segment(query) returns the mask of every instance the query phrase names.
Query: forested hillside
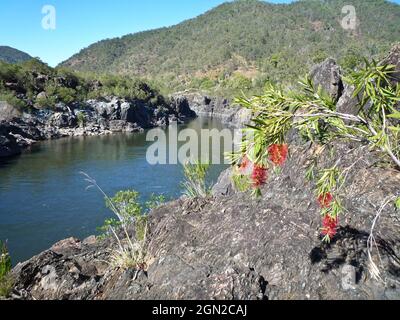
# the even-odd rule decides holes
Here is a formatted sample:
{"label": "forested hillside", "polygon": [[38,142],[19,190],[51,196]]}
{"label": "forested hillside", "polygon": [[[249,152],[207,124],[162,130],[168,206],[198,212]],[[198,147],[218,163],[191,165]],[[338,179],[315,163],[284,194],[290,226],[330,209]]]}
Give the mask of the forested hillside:
{"label": "forested hillside", "polygon": [[0,46],[0,61],[3,61],[9,63],[16,63],[26,61],[32,59],[32,57],[26,53],[16,49],[6,46]]}
{"label": "forested hillside", "polygon": [[120,38],[105,40],[92,45],[66,61],[62,65],[79,71],[104,72],[145,76],[156,79],[174,89],[185,89],[189,87],[206,89],[221,88],[234,90],[262,87],[267,80],[290,83],[308,70],[310,66],[330,56],[338,59],[340,64],[346,68],[352,68],[361,62],[361,56],[378,57],[389,49],[392,43],[400,40],[400,6],[383,0],[353,0],[350,4],[355,7],[358,21],[356,30],[346,30],[341,27],[341,21],[347,15],[342,13],[343,6],[349,3],[343,0],[307,0],[295,2],[291,4],[270,4],[262,1],[250,0],[238,0],[233,2],[226,3],[196,18],[172,27],[128,35]]}
{"label": "forested hillside", "polygon": [[130,76],[114,75],[99,75],[95,77],[82,73],[78,73],[62,68],[52,68],[39,60],[33,59],[19,63],[11,64],[0,61],[0,101],[5,101],[14,106],[24,110],[35,108],[53,108],[60,102],[68,105],[90,99],[98,99],[103,97],[112,96],[129,99],[135,99],[147,102],[150,104],[163,105],[163,97],[158,94],[158,91],[139,79]]}

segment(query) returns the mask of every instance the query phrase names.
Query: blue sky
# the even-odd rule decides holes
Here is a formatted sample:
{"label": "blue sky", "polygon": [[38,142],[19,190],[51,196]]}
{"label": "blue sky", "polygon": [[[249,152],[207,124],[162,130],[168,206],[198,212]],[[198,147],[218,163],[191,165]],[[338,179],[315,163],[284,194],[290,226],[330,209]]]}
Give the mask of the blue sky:
{"label": "blue sky", "polygon": [[[107,38],[116,37],[135,32],[176,24],[186,19],[194,17],[226,1],[226,0],[96,0],[1,0],[0,7],[0,45],[7,45],[26,52],[33,56],[38,57],[53,66],[68,58],[81,49],[97,41]],[[56,10],[56,30],[46,30],[42,28],[42,7],[49,4],[54,6]],[[278,3],[287,3],[292,1],[268,1]],[[400,4],[400,0],[394,1]]]}

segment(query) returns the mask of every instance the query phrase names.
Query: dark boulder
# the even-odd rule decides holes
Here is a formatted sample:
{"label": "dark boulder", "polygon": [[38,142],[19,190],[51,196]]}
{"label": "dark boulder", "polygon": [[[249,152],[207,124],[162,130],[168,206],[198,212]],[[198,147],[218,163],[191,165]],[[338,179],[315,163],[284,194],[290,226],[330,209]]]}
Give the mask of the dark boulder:
{"label": "dark boulder", "polygon": [[212,194],[217,197],[220,196],[227,196],[231,195],[235,193],[235,190],[232,181],[232,172],[231,168],[229,168],[222,172],[219,177],[217,183],[213,186],[212,190]]}
{"label": "dark boulder", "polygon": [[328,59],[317,65],[313,68],[310,74],[312,80],[316,88],[320,87],[327,93],[336,101],[338,100],[342,93],[344,86],[341,77],[341,71],[335,60],[329,57]]}
{"label": "dark boulder", "polygon": [[78,123],[77,118],[73,113],[63,113],[57,112],[52,115],[49,120],[50,125],[55,127],[62,128],[67,128],[76,127]]}
{"label": "dark boulder", "polygon": [[354,97],[354,87],[350,85],[346,84],[345,84],[343,92],[338,101],[336,106],[336,110],[341,113],[351,114],[353,115],[357,115],[359,111],[359,103],[360,99],[358,97]]}
{"label": "dark boulder", "polygon": [[21,153],[21,149],[17,142],[15,138],[11,136],[6,132],[5,133],[4,128],[0,123],[0,158],[9,157],[17,155]]}
{"label": "dark boulder", "polygon": [[172,107],[174,110],[176,114],[189,118],[194,118],[196,117],[196,113],[190,108],[190,104],[187,97],[185,96],[177,95],[179,96],[175,96],[171,97]]}
{"label": "dark boulder", "polygon": [[394,82],[400,82],[400,44],[396,44],[391,50],[387,57],[384,59],[382,64],[386,64],[393,65],[395,66],[395,70],[396,72],[391,75],[393,79]]}
{"label": "dark boulder", "polygon": [[16,108],[7,102],[3,101],[0,101],[0,121],[7,120],[9,121],[15,118],[21,117],[22,115],[21,111]]}

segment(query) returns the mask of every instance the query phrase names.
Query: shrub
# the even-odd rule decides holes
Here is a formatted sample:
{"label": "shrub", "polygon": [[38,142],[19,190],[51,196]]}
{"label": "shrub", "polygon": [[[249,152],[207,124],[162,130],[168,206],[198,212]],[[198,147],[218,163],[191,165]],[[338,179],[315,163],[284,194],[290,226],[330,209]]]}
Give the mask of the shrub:
{"label": "shrub", "polygon": [[192,198],[197,197],[206,197],[210,192],[210,187],[207,185],[206,178],[209,168],[209,164],[199,163],[201,162],[197,161],[193,163],[187,162],[183,167],[185,179],[181,184],[184,189],[184,194],[188,197]]}
{"label": "shrub", "polygon": [[57,95],[59,101],[63,102],[66,104],[70,104],[75,101],[78,100],[76,95],[77,95],[76,91],[74,89],[65,87],[57,87],[56,91],[56,95]]}
{"label": "shrub", "polygon": [[5,244],[1,241],[0,242],[0,297],[8,297],[13,287],[13,281],[12,277],[10,273],[12,266],[11,262],[11,258],[9,254]]}
{"label": "shrub", "polygon": [[[354,72],[346,80],[355,87],[354,95],[360,98],[357,115],[337,112],[334,100],[319,88],[315,88],[311,80],[307,78],[300,82],[303,90],[299,92],[286,92],[269,84],[262,96],[250,98],[238,98],[237,102],[257,114],[253,125],[246,128],[240,151],[231,155],[235,174],[234,181],[242,190],[252,188],[255,195],[261,195],[260,187],[266,183],[269,168],[278,168],[284,164],[289,150],[285,140],[289,131],[295,129],[305,139],[329,149],[336,140],[357,142],[359,149],[368,145],[370,149],[380,152],[387,163],[400,169],[400,112],[396,106],[400,100],[400,85],[394,85],[390,75],[394,72],[394,66],[380,65],[373,61],[360,71]],[[321,234],[328,243],[336,233],[339,223],[339,216],[343,209],[340,198],[341,191],[349,171],[354,166],[346,167],[341,166],[341,159],[337,159],[331,168],[318,168],[318,158],[315,158],[307,171],[307,178],[316,180],[315,196],[321,207],[322,223]]]}
{"label": "shrub", "polygon": [[21,111],[28,107],[25,101],[16,97],[15,95],[10,92],[2,91],[0,91],[0,101],[4,101],[15,107]]}
{"label": "shrub", "polygon": [[3,82],[3,83],[8,82],[18,82],[19,80],[20,69],[22,69],[18,66],[13,64],[9,64],[2,61],[0,61],[0,83]]}
{"label": "shrub", "polygon": [[54,74],[54,70],[49,66],[37,58],[35,58],[19,63],[20,68],[21,66],[22,71],[31,73],[31,72],[48,75],[52,75]]}
{"label": "shrub", "polygon": [[339,62],[342,68],[347,72],[352,72],[355,68],[360,66],[363,62],[363,60],[362,56],[353,51],[349,51],[346,55],[341,58]]}
{"label": "shrub", "polygon": [[114,207],[120,212],[122,213],[121,220],[129,221],[142,214],[142,208],[138,202],[139,193],[133,190],[128,190],[126,191],[121,191],[117,192],[115,196],[108,200],[106,198],[106,206],[111,209]]}
{"label": "shrub", "polygon": [[234,76],[229,79],[227,87],[232,89],[239,90],[248,90],[252,88],[252,80],[240,74],[235,74]]}
{"label": "shrub", "polygon": [[82,127],[85,125],[86,121],[86,117],[84,113],[83,112],[79,112],[75,115],[77,116],[78,125]]}
{"label": "shrub", "polygon": [[36,105],[41,108],[53,108],[56,104],[56,98],[53,96],[47,96],[47,95],[44,97],[40,97],[36,99]]}
{"label": "shrub", "polygon": [[[133,268],[137,270],[141,270],[146,268],[146,240],[148,225],[147,213],[152,209],[159,206],[165,199],[163,195],[158,196],[152,195],[149,201],[145,205],[145,209],[139,204],[139,193],[133,190],[120,191],[112,198],[108,197],[102,189],[98,185],[96,181],[87,174],[82,172],[86,181],[90,183],[89,187],[96,187],[102,193],[105,198],[106,206],[116,215],[117,219],[107,219],[102,227],[98,229],[104,233],[102,237],[110,235],[114,236],[118,244],[117,249],[111,250],[110,259],[110,265],[117,268],[128,269]],[[134,225],[134,238],[129,233],[129,229]],[[121,229],[125,238],[121,238],[118,233]]]}
{"label": "shrub", "polygon": [[395,201],[395,206],[398,211],[400,211],[400,197],[398,197]]}
{"label": "shrub", "polygon": [[330,56],[323,50],[317,50],[314,54],[312,58],[312,62],[316,64],[318,64],[322,62]]}

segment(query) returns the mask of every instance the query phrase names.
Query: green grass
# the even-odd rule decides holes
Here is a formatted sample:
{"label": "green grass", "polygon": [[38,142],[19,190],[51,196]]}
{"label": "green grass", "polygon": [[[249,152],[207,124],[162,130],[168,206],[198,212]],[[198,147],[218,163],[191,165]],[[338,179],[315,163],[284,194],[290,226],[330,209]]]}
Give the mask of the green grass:
{"label": "green grass", "polygon": [[184,189],[184,193],[187,197],[191,198],[200,197],[205,197],[209,195],[211,190],[210,186],[207,185],[206,178],[208,172],[211,165],[204,163],[199,162],[201,161],[196,161],[193,163],[187,162],[183,167],[185,179],[181,184]]}

